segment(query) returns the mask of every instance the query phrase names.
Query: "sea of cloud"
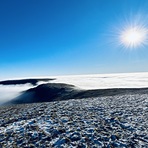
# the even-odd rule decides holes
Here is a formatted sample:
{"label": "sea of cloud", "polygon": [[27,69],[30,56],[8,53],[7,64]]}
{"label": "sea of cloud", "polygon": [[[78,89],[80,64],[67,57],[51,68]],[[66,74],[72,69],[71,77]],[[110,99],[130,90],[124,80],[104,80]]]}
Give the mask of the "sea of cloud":
{"label": "sea of cloud", "polygon": [[60,76],[56,77],[57,79],[51,82],[58,83],[63,83],[72,84],[82,89],[98,89],[115,88],[139,88],[148,87],[148,73],[122,73],[120,74],[101,74],[89,75],[85,75],[67,76]]}
{"label": "sea of cloud", "polygon": [[[56,78],[56,80],[50,81],[48,82],[51,83],[63,83],[75,85],[77,87],[81,89],[97,89],[116,88],[139,88],[148,87],[148,73],[122,73],[120,74],[102,74],[84,75],[65,76],[59,76],[49,77],[52,78]],[[33,87],[34,86],[28,85],[30,84],[26,84],[24,85],[0,85],[0,104],[1,104],[14,98],[18,96],[21,92]],[[38,83],[40,84],[44,83],[42,82]]]}

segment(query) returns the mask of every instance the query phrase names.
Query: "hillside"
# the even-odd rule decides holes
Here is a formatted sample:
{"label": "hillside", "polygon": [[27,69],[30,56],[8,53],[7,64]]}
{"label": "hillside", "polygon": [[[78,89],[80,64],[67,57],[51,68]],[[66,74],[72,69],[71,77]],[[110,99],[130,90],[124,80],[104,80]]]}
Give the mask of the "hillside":
{"label": "hillside", "polygon": [[13,105],[0,108],[0,147],[4,148],[7,147],[11,148],[14,147],[20,148],[18,147],[31,148],[35,147],[39,148],[42,147],[65,148],[69,147],[70,148],[74,147],[81,148],[103,148],[110,147],[127,148],[131,148],[148,147],[148,135],[147,137],[148,129],[148,118],[147,114],[148,110],[147,103],[148,105],[148,94],[136,94],[134,95],[117,95],[113,96],[92,98],[77,100],[73,99],[71,100],[41,103]]}

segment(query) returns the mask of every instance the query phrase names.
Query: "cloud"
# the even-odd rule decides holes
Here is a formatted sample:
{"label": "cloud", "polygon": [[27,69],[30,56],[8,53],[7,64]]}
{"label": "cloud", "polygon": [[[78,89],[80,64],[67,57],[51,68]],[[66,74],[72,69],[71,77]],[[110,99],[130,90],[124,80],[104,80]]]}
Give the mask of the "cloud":
{"label": "cloud", "polygon": [[[55,77],[56,79],[57,80],[53,80],[52,83],[63,83],[75,85],[77,87],[83,89],[97,89],[116,88],[141,88],[148,87],[148,73],[124,73],[120,74],[104,74],[88,75],[84,75],[66,76],[59,76]],[[10,100],[18,96],[21,92],[26,90],[32,87],[31,85],[25,84],[26,85],[22,85],[4,86],[0,85],[0,103],[2,103]],[[41,82],[37,84],[43,84],[43,82]],[[50,81],[49,82],[50,84]]]}
{"label": "cloud", "polygon": [[26,90],[32,87],[30,86],[32,85],[26,84],[24,85],[15,85],[9,86],[11,85],[7,86],[0,85],[0,104],[1,104],[10,100],[20,95],[21,92]]}
{"label": "cloud", "polygon": [[97,89],[114,88],[137,88],[148,87],[148,73],[123,73],[121,74],[102,74],[90,75],[86,75],[68,76],[62,76],[56,77],[57,79],[51,82],[56,83],[65,83],[74,85],[83,89]]}

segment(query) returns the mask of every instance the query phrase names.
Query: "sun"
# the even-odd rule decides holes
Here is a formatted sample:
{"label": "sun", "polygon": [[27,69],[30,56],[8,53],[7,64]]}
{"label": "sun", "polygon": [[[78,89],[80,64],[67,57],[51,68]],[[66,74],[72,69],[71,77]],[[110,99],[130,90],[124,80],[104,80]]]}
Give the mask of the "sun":
{"label": "sun", "polygon": [[145,45],[147,42],[147,36],[148,32],[146,28],[138,26],[134,26],[127,28],[123,29],[120,33],[120,44],[126,47],[127,48],[134,48]]}

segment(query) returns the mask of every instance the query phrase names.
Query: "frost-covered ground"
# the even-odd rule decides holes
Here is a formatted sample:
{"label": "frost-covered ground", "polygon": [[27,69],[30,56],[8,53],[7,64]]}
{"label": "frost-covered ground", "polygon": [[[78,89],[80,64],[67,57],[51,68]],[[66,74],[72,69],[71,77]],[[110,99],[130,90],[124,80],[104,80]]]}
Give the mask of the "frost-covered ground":
{"label": "frost-covered ground", "polygon": [[140,95],[128,95],[105,97],[93,98],[77,100],[72,100],[56,102],[42,103],[31,104],[17,105],[6,107],[0,107],[0,147],[5,148],[23,147],[30,148],[36,147],[41,148],[45,147],[54,148],[93,148],[106,147],[133,148],[148,147],[148,95],[146,94]]}

